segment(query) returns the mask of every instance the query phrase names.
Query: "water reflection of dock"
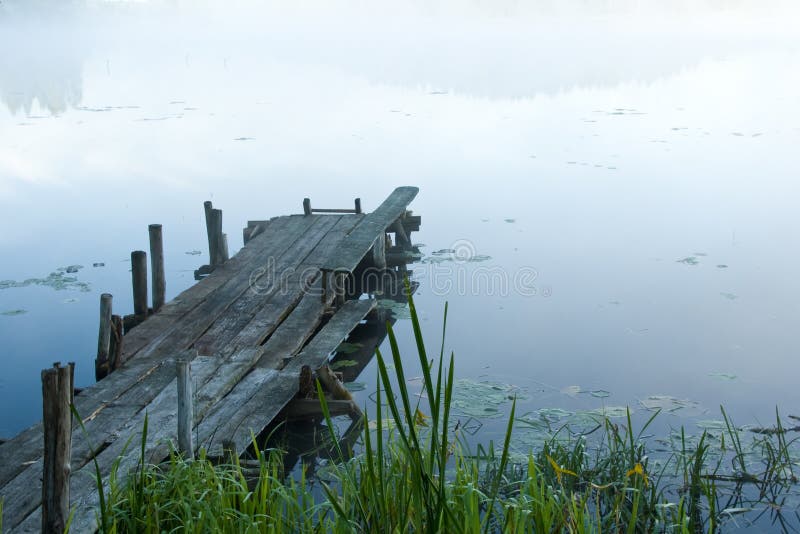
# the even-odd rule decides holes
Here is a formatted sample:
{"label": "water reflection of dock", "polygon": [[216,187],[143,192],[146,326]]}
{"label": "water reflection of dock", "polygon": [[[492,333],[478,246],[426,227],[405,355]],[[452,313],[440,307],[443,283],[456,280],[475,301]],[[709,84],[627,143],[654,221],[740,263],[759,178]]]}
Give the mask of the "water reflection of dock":
{"label": "water reflection of dock", "polygon": [[[74,395],[73,404],[86,430],[73,421],[64,465],[55,468],[67,473],[69,507],[74,510],[71,530],[81,532],[94,530],[99,497],[94,476],[95,462],[106,480],[116,462],[120,478],[137,464],[143,446],[146,462],[157,463],[167,457],[173,447],[190,451],[202,446],[210,456],[226,457],[230,452],[245,453],[256,436],[275,419],[297,412],[292,403],[302,389],[304,375],[325,370],[330,358],[354,330],[364,335],[358,351],[346,357],[360,363],[344,369],[346,382],[359,374],[383,336],[387,317],[374,298],[383,289],[395,294],[404,279],[405,265],[401,260],[412,247],[407,235],[419,229],[420,219],[406,209],[417,193],[417,187],[399,187],[372,213],[362,214],[359,200],[352,210],[315,209],[304,201],[304,213],[251,222],[244,231],[245,246],[228,260],[226,238],[221,232],[221,212],[206,204],[211,262],[196,272],[201,281],[163,305],[163,263],[160,255],[160,227],[151,227],[153,307],[147,305],[146,270],[143,289],[140,264],[146,266],[143,252],[133,253],[134,314],[123,318],[111,315],[111,296],[103,296],[97,366],[98,382]],[[43,527],[42,479],[49,480],[57,454],[44,445],[55,423],[48,419],[0,445],[0,493],[3,499],[3,528],[15,531],[38,531]],[[49,376],[67,383],[66,406],[72,392],[70,373],[63,367],[43,371],[43,386]],[[144,446],[141,437],[146,420],[148,429]],[[341,387],[338,376],[333,387]],[[307,411],[309,398],[302,401]]]}

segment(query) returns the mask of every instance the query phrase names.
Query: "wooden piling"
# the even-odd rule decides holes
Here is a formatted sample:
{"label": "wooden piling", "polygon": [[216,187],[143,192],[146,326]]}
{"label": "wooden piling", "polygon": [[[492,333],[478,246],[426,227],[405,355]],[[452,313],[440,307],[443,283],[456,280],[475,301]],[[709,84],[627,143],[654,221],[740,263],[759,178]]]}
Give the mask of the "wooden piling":
{"label": "wooden piling", "polygon": [[334,273],[334,306],[337,308],[341,307],[345,302],[346,298],[346,291],[347,273],[340,273],[336,272],[338,273]]}
{"label": "wooden piling", "polygon": [[109,355],[109,372],[110,372],[118,368],[122,363],[122,359],[123,337],[124,333],[122,316],[112,314],[111,319],[112,330],[111,328],[111,339]]}
{"label": "wooden piling", "polygon": [[111,371],[110,362],[111,341],[112,329],[112,306],[113,296],[107,293],[103,293],[100,298],[100,312],[97,356],[95,362],[95,373],[96,381],[104,378]]}
{"label": "wooden piling", "polygon": [[154,313],[158,311],[165,303],[165,293],[166,287],[164,265],[164,258],[162,228],[162,224],[152,224],[148,226],[149,234],[151,264],[152,280],[152,308]]}
{"label": "wooden piling", "polygon": [[227,241],[226,237],[222,232],[222,210],[218,209],[209,209],[210,202],[206,202],[206,218],[209,247],[209,265],[216,266],[224,263],[227,259]]}
{"label": "wooden piling", "polygon": [[303,201],[303,205],[304,215],[311,215],[312,213],[311,209],[310,198],[304,198]]}
{"label": "wooden piling", "polygon": [[43,398],[43,426],[44,448],[42,484],[42,532],[63,532],[69,516],[69,496],[71,464],[71,439],[72,423],[70,407],[72,393],[71,366],[61,367],[57,363],[52,368],[43,370],[41,374]]}
{"label": "wooden piling", "polygon": [[386,248],[386,242],[385,235],[379,235],[374,242],[372,249],[372,262],[374,267],[378,269],[384,269],[387,267]]}
{"label": "wooden piling", "polygon": [[208,243],[209,247],[209,265],[214,265],[214,253],[215,249],[214,238],[214,234],[212,222],[213,216],[212,214],[213,206],[211,201],[204,201],[204,209]]}
{"label": "wooden piling", "polygon": [[356,214],[360,214],[362,213],[361,200],[360,198],[355,198],[354,205],[355,203],[355,212]]}
{"label": "wooden piling", "polygon": [[228,245],[227,234],[221,233],[221,263],[223,263],[229,259],[229,252]]}
{"label": "wooden piling", "polygon": [[145,251],[133,251],[131,254],[131,262],[133,294],[134,314],[139,317],[143,318],[147,316],[148,309],[147,302],[148,298],[147,293],[147,256]]}
{"label": "wooden piling", "polygon": [[400,220],[394,222],[390,228],[391,231],[395,232],[396,239],[397,245],[407,247],[411,247],[411,242]]}
{"label": "wooden piling", "polygon": [[191,365],[189,360],[183,359],[176,360],[177,374],[178,404],[178,448],[185,458],[193,458],[194,455],[192,437],[193,409],[193,400],[191,380]]}

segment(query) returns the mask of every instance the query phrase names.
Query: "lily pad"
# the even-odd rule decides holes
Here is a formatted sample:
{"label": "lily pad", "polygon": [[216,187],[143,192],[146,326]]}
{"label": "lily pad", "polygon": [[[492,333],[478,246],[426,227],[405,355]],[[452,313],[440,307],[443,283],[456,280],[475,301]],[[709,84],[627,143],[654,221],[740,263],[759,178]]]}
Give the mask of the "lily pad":
{"label": "lily pad", "polygon": [[343,342],[337,347],[336,351],[337,353],[350,354],[357,352],[364,346],[360,343],[353,343]]}
{"label": "lily pad", "polygon": [[79,299],[77,298],[69,298],[62,301],[62,302],[66,304],[75,303],[79,302]]}
{"label": "lily pad", "polygon": [[354,360],[348,360],[338,360],[330,364],[331,370],[335,370],[339,369],[353,366],[358,365],[358,362]]}
{"label": "lily pad", "polygon": [[719,269],[727,269],[728,267],[728,265],[724,264],[718,264],[716,267]]}
{"label": "lily pad", "polygon": [[687,265],[694,266],[698,265],[700,263],[696,256],[690,256],[676,261],[679,263],[683,263]]}
{"label": "lily pad", "polygon": [[515,223],[517,221],[513,218],[507,218],[503,220],[505,221],[504,222],[511,224]]}
{"label": "lily pad", "polygon": [[83,292],[90,292],[90,284],[80,281],[75,277],[66,275],[68,269],[76,269],[83,266],[70,266],[61,268],[55,272],[50,273],[46,278],[30,278],[23,281],[5,280],[0,282],[0,289],[17,288],[26,287],[34,285],[50,287],[56,290],[77,290]]}
{"label": "lily pad", "polygon": [[472,256],[467,259],[468,262],[482,262],[487,261],[492,259],[491,256],[477,254]]}
{"label": "lily pad", "polygon": [[9,310],[2,312],[0,312],[0,315],[7,316],[15,316],[24,314],[28,312],[27,310],[23,309],[12,309],[14,310]]}
{"label": "lily pad", "polygon": [[348,391],[353,392],[362,391],[366,389],[366,384],[362,382],[348,382],[343,385],[347,388]]}
{"label": "lily pad", "polygon": [[188,255],[199,255],[203,253],[199,250],[192,250],[190,251],[186,251],[185,254]]}
{"label": "lily pad", "polygon": [[572,386],[567,386],[561,389],[560,392],[567,395],[571,397],[575,397],[575,396],[583,391],[581,387],[577,385],[570,385]]}
{"label": "lily pad", "polygon": [[625,406],[605,406],[593,410],[589,410],[587,413],[591,415],[595,415],[603,417],[612,418],[616,418],[627,417],[628,410],[632,413],[635,411]]}
{"label": "lily pad", "polygon": [[398,302],[391,299],[379,299],[376,304],[383,309],[387,310],[397,319],[411,319],[410,311],[406,303]]}
{"label": "lily pad", "polygon": [[459,379],[455,381],[453,393],[453,405],[460,413],[478,418],[488,418],[501,416],[500,407],[511,402],[515,398],[525,398],[517,386],[491,382],[480,382],[468,379]]}
{"label": "lily pad", "polygon": [[732,293],[722,292],[721,291],[720,295],[729,300],[735,300],[739,297],[738,296]]}
{"label": "lily pad", "polygon": [[686,399],[681,399],[667,395],[652,395],[639,401],[640,405],[647,410],[652,411],[661,410],[665,412],[673,413],[680,410],[689,409],[698,409],[700,406],[699,402]]}
{"label": "lily pad", "polygon": [[700,428],[706,430],[726,430],[727,428],[725,421],[719,420],[701,420],[696,422],[696,425]]}
{"label": "lily pad", "polygon": [[737,379],[737,375],[729,373],[719,372],[711,372],[713,373],[709,373],[709,376],[722,380],[728,381],[732,381]]}
{"label": "lily pad", "polygon": [[597,398],[606,398],[610,396],[611,394],[609,391],[600,389],[602,390],[594,390],[589,392],[590,395]]}
{"label": "lily pad", "polygon": [[535,412],[538,416],[540,418],[549,422],[556,422],[563,419],[567,418],[573,415],[573,412],[568,411],[560,408],[542,408]]}

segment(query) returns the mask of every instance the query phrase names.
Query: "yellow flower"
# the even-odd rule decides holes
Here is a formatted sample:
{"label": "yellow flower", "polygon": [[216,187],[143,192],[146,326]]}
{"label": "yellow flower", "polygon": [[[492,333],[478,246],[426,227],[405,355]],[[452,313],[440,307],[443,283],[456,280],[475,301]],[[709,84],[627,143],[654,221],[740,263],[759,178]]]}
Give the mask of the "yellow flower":
{"label": "yellow flower", "polygon": [[430,417],[426,415],[418,409],[417,408],[415,415],[415,425],[418,426],[428,427],[427,419]]}
{"label": "yellow flower", "polygon": [[645,487],[649,483],[647,475],[645,472],[641,463],[636,463],[636,465],[626,473],[626,477],[630,477],[632,475],[637,475],[643,478]]}
{"label": "yellow flower", "polygon": [[561,481],[562,474],[566,474],[577,477],[576,473],[570,470],[560,467],[550,455],[546,455],[547,459],[554,470],[556,474],[559,484]]}

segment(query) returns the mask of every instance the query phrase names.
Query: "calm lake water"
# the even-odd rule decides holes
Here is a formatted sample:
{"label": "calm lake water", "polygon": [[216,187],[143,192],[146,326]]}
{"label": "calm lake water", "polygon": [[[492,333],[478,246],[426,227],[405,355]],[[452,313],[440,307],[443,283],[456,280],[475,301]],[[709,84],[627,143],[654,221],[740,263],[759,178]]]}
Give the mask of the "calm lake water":
{"label": "calm lake water", "polygon": [[[232,253],[247,220],[299,212],[305,195],[317,206],[348,207],[357,195],[369,212],[399,184],[421,187],[412,209],[423,216],[422,231],[413,236],[427,256],[415,269],[423,328],[433,348],[440,344],[444,302],[450,306],[446,347],[454,352],[462,390],[483,394],[475,382],[490,381],[497,391],[521,394],[519,413],[548,408],[576,411],[629,406],[642,418],[656,404],[675,412],[660,416],[665,429],[720,419],[720,403],[741,423],[771,424],[776,406],[785,414],[800,414],[796,336],[800,305],[800,221],[796,209],[800,194],[800,12],[792,2],[630,2],[418,2],[401,9],[390,2],[259,6],[243,2],[207,3],[201,9],[175,3],[93,3],[43,15],[8,1],[0,9],[0,199],[5,229],[0,235],[0,280],[44,279],[59,268],[80,265],[73,284],[1,283],[0,436],[9,437],[41,418],[39,371],[57,360],[77,362],[77,385],[92,383],[100,292],[113,292],[116,312],[131,313],[129,252],[147,248],[147,224],[164,224],[168,299],[193,283],[192,270],[208,262],[202,201],[221,207]],[[407,320],[396,324],[413,377],[416,359]],[[510,405],[502,394],[485,412],[506,414]],[[371,391],[375,371],[373,363],[362,377]],[[465,392],[460,413],[476,415]],[[490,429],[503,418],[475,417]]]}

